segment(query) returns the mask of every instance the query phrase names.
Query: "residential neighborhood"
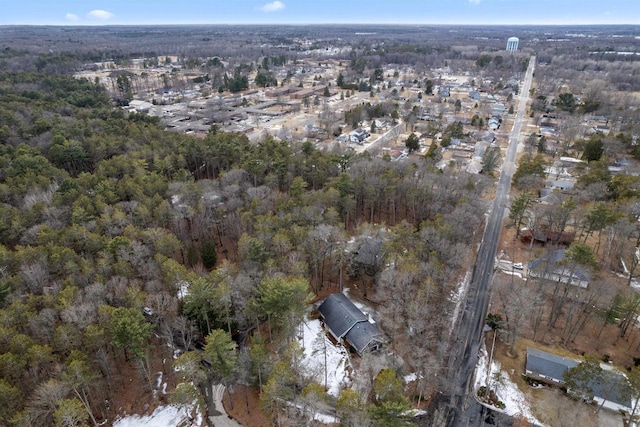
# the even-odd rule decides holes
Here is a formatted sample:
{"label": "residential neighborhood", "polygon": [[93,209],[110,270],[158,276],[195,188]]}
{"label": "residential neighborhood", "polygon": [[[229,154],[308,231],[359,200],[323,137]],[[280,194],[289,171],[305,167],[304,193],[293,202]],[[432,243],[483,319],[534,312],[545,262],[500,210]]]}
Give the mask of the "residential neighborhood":
{"label": "residential neighborhood", "polygon": [[[448,8],[447,17],[472,13],[473,25],[451,24],[236,22],[232,16],[292,17],[301,6],[290,1],[248,6],[241,2],[216,4],[224,24],[132,24],[124,19],[126,9],[65,12],[65,24],[0,24],[0,425],[15,426],[353,426],[478,426],[629,427],[640,423],[640,79],[640,41],[637,24],[600,25],[476,25],[480,16],[502,18],[508,13],[487,0],[450,4],[395,4],[407,17]],[[347,18],[352,19],[394,11],[375,2]],[[176,18],[198,9],[211,11],[210,3],[171,8]],[[304,3],[319,16],[336,5]],[[163,9],[161,2],[145,12],[149,17]],[[579,7],[600,16],[589,4]]]}

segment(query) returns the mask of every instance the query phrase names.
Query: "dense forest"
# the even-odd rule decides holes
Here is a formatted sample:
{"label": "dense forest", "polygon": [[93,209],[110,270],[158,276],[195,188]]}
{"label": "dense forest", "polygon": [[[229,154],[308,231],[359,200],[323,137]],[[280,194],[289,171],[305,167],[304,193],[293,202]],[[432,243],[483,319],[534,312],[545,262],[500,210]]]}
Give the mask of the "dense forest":
{"label": "dense forest", "polygon": [[[480,198],[490,183],[486,177],[438,171],[429,160],[391,162],[365,155],[320,151],[309,143],[291,144],[270,139],[251,146],[244,136],[214,131],[204,138],[165,132],[154,118],[113,108],[103,87],[65,75],[30,72],[0,72],[0,423],[14,425],[85,425],[113,419],[118,409],[109,404],[122,389],[118,378],[125,365],[136,369],[151,401],[152,367],[172,352],[166,345],[186,351],[173,363],[182,370],[170,400],[191,403],[208,377],[263,386],[263,411],[277,418],[284,398],[309,386],[311,380],[289,360],[292,335],[315,296],[351,283],[376,294],[388,315],[382,326],[390,335],[411,333],[422,338],[406,341],[403,352],[414,354],[410,363],[421,372],[438,369],[430,361],[445,349],[439,336],[453,307],[449,294],[470,262],[470,242],[481,228],[484,205]],[[372,263],[358,262],[354,254],[371,237],[384,242]],[[382,420],[394,412],[378,400],[374,418]],[[434,384],[422,384],[424,393]],[[198,360],[209,360],[206,368]]]}

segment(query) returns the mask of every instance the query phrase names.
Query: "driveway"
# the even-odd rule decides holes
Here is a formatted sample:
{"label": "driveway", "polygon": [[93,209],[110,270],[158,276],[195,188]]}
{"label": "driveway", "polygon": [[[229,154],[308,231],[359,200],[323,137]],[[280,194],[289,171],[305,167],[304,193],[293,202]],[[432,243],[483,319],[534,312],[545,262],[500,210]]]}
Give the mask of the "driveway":
{"label": "driveway", "polygon": [[225,392],[225,386],[221,384],[213,384],[211,388],[211,396],[206,396],[211,398],[214,406],[209,408],[209,425],[216,427],[242,427],[242,425],[230,418],[226,412],[222,402]]}

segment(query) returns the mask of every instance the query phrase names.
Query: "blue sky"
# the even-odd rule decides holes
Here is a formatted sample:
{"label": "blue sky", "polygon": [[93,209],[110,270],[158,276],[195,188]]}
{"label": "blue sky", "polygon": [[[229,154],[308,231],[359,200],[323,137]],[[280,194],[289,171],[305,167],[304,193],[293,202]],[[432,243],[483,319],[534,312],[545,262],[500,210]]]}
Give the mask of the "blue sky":
{"label": "blue sky", "polygon": [[380,0],[193,0],[186,2],[157,0],[0,0],[0,25],[28,24],[39,25],[114,25],[167,24],[291,24],[336,23],[431,24],[475,24],[479,25],[510,24],[524,25],[529,24],[640,24],[640,0],[402,0],[398,1]]}

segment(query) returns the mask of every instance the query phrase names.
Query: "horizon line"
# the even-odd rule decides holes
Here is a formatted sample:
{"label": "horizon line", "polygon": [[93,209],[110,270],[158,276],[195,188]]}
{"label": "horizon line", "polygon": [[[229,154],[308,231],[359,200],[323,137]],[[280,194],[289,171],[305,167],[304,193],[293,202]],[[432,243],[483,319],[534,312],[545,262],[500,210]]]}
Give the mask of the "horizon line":
{"label": "horizon line", "polygon": [[504,23],[485,24],[465,23],[405,23],[371,22],[330,22],[270,23],[263,23],[258,22],[254,23],[130,23],[126,24],[108,23],[100,24],[92,23],[38,24],[29,23],[7,24],[0,24],[0,27],[137,27],[170,26],[176,27],[183,26],[289,26],[323,26],[327,25],[342,26],[372,25],[381,26],[395,26],[418,27],[422,26],[441,27],[454,27],[458,26],[475,27],[533,27],[537,26],[558,27],[578,26],[583,27],[606,26],[635,26],[640,27],[640,23],[525,23],[516,23],[512,24]]}

